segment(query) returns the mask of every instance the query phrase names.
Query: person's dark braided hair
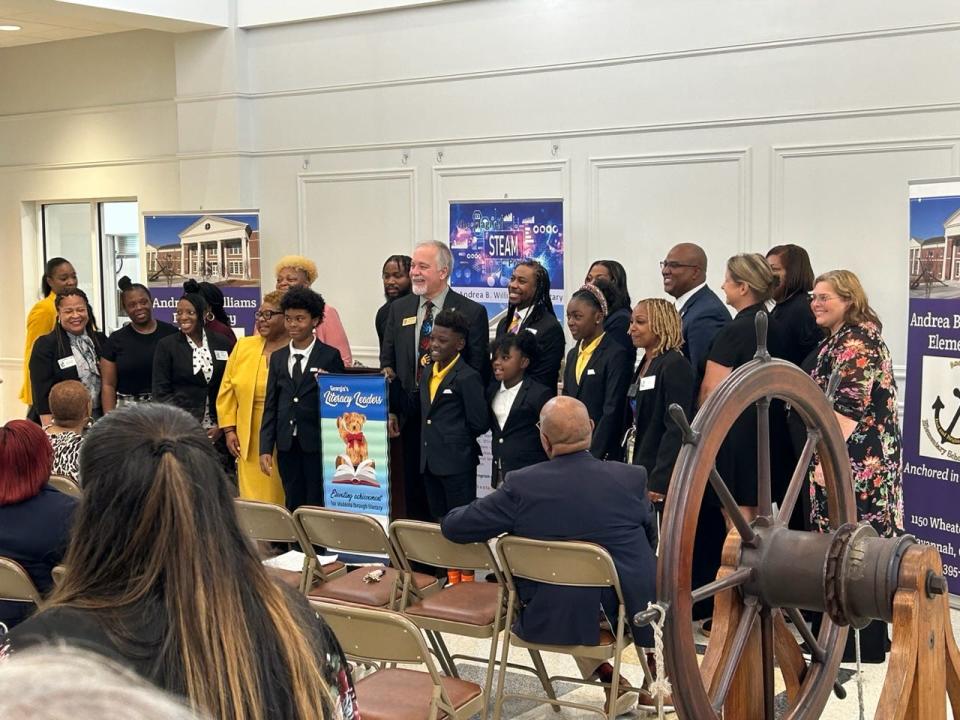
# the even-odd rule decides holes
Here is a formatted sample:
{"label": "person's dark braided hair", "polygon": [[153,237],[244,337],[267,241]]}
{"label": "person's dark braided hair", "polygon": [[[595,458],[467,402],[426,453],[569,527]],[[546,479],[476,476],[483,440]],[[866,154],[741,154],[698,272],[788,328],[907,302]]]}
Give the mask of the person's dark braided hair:
{"label": "person's dark braided hair", "polygon": [[[527,324],[535,322],[548,313],[553,316],[557,317],[550,298],[550,279],[546,268],[536,260],[528,258],[518,262],[516,266],[524,266],[533,269],[535,280],[535,289],[528,317]],[[512,318],[517,309],[515,305],[508,305],[508,318]]]}
{"label": "person's dark braided hair", "polygon": [[[95,334],[97,330],[95,314],[92,307],[85,292],[78,287],[66,288],[62,293],[56,295],[55,306],[58,312],[63,300],[69,297],[76,296],[82,298],[86,305],[88,316],[88,322],[84,329],[84,333],[90,337],[93,343],[99,358],[100,349],[100,345]],[[62,355],[64,352],[63,339],[64,335],[67,331],[62,329],[57,335],[58,347],[58,352]],[[60,328],[59,321],[57,327]]]}
{"label": "person's dark braided hair", "polygon": [[205,317],[208,306],[207,302],[203,295],[199,284],[196,280],[190,279],[183,284],[184,293],[180,299],[185,299],[193,305],[197,318],[197,324],[198,328],[202,333],[205,323]]}
{"label": "person's dark braided hair", "polygon": [[411,256],[396,254],[388,257],[383,264],[383,270],[390,262],[395,262],[400,270],[404,273],[409,276],[411,268],[412,259]]}

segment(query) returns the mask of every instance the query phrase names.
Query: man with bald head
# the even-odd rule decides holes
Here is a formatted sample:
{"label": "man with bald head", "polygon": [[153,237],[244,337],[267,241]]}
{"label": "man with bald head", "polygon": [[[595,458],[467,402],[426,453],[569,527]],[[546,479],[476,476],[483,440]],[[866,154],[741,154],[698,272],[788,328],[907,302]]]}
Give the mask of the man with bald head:
{"label": "man with bald head", "polygon": [[675,298],[675,305],[682,318],[683,352],[690,362],[698,377],[702,377],[707,355],[715,335],[732,318],[720,298],[706,284],[707,258],[702,248],[694,243],[682,243],[674,246],[660,264],[665,292]]}
{"label": "man with bald head", "polygon": [[[623,591],[628,619],[656,597],[655,518],[647,496],[646,471],[640,466],[601,461],[590,454],[592,424],[584,404],[572,397],[561,396],[547,401],[540,414],[541,442],[549,460],[508,473],[500,487],[490,495],[449,512],[442,521],[442,533],[450,540],[461,543],[486,541],[504,533],[541,540],[579,540],[597,543],[607,549],[614,560]],[[531,642],[565,645],[596,645],[599,640],[598,610],[602,607],[608,618],[616,619],[616,596],[611,589],[561,587],[517,579],[517,588],[521,603],[520,616],[513,630],[521,637]],[[653,643],[650,628],[632,628],[636,645],[648,647]],[[596,666],[596,661],[590,667],[580,666],[588,676]],[[597,674],[603,679],[606,671],[602,665]]]}

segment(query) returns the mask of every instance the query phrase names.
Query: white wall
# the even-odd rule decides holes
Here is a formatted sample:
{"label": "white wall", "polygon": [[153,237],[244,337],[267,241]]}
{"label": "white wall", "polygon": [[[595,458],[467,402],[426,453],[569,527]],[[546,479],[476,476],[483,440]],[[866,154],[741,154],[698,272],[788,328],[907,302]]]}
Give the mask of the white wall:
{"label": "white wall", "polygon": [[[581,279],[591,258],[611,256],[626,264],[634,297],[661,294],[657,262],[675,241],[698,241],[710,253],[710,283],[718,287],[726,256],[790,241],[806,246],[818,271],[844,266],[860,274],[883,320],[896,364],[905,359],[907,181],[960,174],[960,87],[951,79],[960,61],[960,6],[945,0],[910,5],[854,0],[845,3],[717,0],[472,0],[340,19],[177,35],[133,33],[0,51],[0,242],[7,253],[20,252],[22,202],[54,198],[137,195],[143,210],[260,207],[265,268],[281,255],[303,247],[325,268],[316,287],[341,311],[359,360],[374,363],[373,313],[381,301],[376,282],[383,257],[445,232],[447,202],[456,198],[561,197],[566,200],[567,287]],[[9,415],[22,334],[22,291],[11,282],[2,287],[9,311],[1,321],[5,412]]]}

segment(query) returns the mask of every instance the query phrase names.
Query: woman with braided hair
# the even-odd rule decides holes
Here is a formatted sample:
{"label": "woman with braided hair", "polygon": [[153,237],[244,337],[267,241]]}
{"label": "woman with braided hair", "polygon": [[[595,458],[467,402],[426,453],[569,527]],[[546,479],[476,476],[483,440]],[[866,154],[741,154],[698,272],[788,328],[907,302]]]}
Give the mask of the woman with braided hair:
{"label": "woman with braided hair", "polygon": [[525,376],[547,387],[552,393],[556,392],[564,350],[565,341],[561,325],[557,319],[550,297],[550,279],[547,270],[537,260],[525,259],[516,264],[508,285],[509,304],[505,315],[498,324],[496,332],[497,340],[508,334],[517,334],[522,331],[529,331],[536,339],[538,352],[537,358],[527,369]]}
{"label": "woman with braided hair", "polygon": [[678,404],[688,417],[692,416],[695,380],[693,369],[680,350],[683,342],[680,316],[673,303],[660,298],[648,298],[637,303],[632,314],[629,333],[634,345],[644,353],[627,393],[631,423],[624,440],[625,460],[647,468],[648,490],[652,502],[662,502],[665,498],[675,462],[682,444],[682,436],[679,428],[667,414],[667,408],[674,403]]}
{"label": "woman with braided hair", "polygon": [[588,283],[575,292],[568,303],[566,312],[568,328],[577,344],[567,354],[562,394],[576,398],[583,402],[594,425],[590,451],[597,459],[622,460],[622,439],[626,422],[625,405],[630,376],[625,350],[611,335],[603,330],[603,323],[608,311],[607,300],[598,288]]}

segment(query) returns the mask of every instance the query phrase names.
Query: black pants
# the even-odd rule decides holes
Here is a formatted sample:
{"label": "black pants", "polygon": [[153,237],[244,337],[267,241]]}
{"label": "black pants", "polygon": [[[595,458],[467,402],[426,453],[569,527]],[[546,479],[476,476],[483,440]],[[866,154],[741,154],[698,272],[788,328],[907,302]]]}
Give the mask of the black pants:
{"label": "black pants", "polygon": [[407,398],[406,417],[401,433],[403,453],[403,487],[406,515],[406,519],[428,521],[433,519],[420,471],[420,462],[421,442],[419,393],[414,393]]}
{"label": "black pants", "polygon": [[452,509],[466,505],[476,499],[476,468],[469,472],[450,475],[434,475],[428,468],[423,475],[423,483],[425,487],[431,515],[434,521],[439,521]]}
{"label": "black pants", "polygon": [[306,452],[301,449],[298,439],[293,437],[290,450],[284,451],[278,450],[277,455],[278,468],[285,494],[285,506],[292,512],[301,505],[324,506],[321,454],[317,452]]}

